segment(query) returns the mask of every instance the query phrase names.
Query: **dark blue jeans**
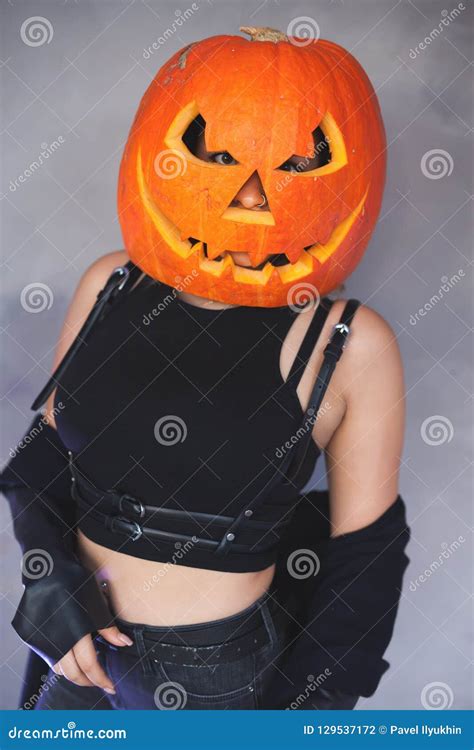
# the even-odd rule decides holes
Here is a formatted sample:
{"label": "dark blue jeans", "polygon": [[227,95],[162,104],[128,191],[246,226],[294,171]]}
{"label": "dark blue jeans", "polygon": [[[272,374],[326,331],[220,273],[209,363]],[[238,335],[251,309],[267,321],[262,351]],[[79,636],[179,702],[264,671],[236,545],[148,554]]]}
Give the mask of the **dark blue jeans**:
{"label": "dark blue jeans", "polygon": [[[36,710],[81,709],[118,709],[183,710],[258,709],[270,675],[268,667],[282,650],[285,634],[277,632],[266,593],[249,607],[235,615],[206,623],[169,627],[161,627],[126,622],[116,617],[115,621],[120,630],[130,634],[137,647],[138,654],[127,653],[127,647],[116,648],[99,639],[95,640],[99,661],[115,685],[116,695],[107,695],[100,688],[79,686],[63,677],[56,677],[48,690],[44,692],[36,705]],[[189,643],[209,643],[209,631],[213,634],[211,640],[213,644],[229,641],[229,633],[240,632],[247,619],[259,607],[268,638],[267,643],[240,657],[218,663],[213,656],[216,646],[192,645],[192,659],[187,656],[190,651]],[[150,642],[146,636],[151,633],[166,640],[169,632],[170,655],[163,660],[155,660],[150,653]],[[219,639],[219,633],[226,633],[225,639]],[[186,659],[182,657],[185,648]]]}
{"label": "dark blue jeans", "polygon": [[[135,644],[134,651],[115,647],[100,638],[95,639],[96,650],[101,664],[115,686],[116,695],[108,695],[98,687],[82,687],[50,671],[41,696],[35,706],[37,710],[75,709],[80,710],[129,710],[133,709],[166,710],[207,710],[285,708],[279,705],[272,706],[271,693],[272,670],[287,645],[285,623],[275,616],[273,612],[281,612],[271,596],[266,593],[246,609],[232,616],[204,623],[169,627],[153,626],[127,622],[115,616],[115,621],[120,630],[130,635]],[[300,707],[305,709],[352,710],[359,696],[346,694],[338,690],[327,690],[322,685],[315,690],[311,689]],[[261,617],[255,618],[263,624],[258,645],[247,650],[245,655],[219,660],[216,655],[218,645],[228,644],[255,624],[254,618],[259,610]],[[155,658],[152,649],[161,640],[159,659]],[[255,631],[251,630],[253,644]]]}

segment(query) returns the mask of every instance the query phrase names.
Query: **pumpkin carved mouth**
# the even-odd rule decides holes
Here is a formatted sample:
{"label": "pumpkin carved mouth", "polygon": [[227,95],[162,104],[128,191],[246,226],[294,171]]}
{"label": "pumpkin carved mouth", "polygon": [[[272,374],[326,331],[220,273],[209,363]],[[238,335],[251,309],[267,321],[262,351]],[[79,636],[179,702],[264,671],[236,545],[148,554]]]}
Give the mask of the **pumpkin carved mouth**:
{"label": "pumpkin carved mouth", "polygon": [[[184,260],[193,256],[200,270],[219,278],[230,271],[236,282],[259,285],[265,285],[273,274],[277,273],[283,283],[291,283],[299,280],[312,273],[319,267],[325,264],[336,251],[348,234],[359,217],[364,216],[364,208],[369,188],[368,186],[362,198],[356,207],[333,231],[328,241],[324,244],[316,243],[303,249],[297,263],[283,262],[285,254],[271,255],[257,268],[239,266],[233,261],[231,249],[223,250],[220,259],[210,260],[206,255],[206,242],[195,238],[181,239],[178,227],[168,219],[156,203],[146,182],[144,175],[140,148],[139,147],[137,162],[137,182],[140,196],[145,210],[159,233],[171,251]],[[278,264],[274,261],[278,258]]]}

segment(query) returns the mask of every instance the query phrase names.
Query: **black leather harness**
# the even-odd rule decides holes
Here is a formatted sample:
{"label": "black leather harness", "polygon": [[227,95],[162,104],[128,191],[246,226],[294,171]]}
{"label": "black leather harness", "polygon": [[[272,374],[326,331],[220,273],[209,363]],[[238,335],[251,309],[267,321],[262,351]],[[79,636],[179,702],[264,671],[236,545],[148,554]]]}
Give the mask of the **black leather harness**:
{"label": "black leather harness", "polygon": [[[291,445],[281,464],[266,484],[247,506],[235,517],[190,512],[145,505],[140,499],[116,490],[101,490],[75,466],[73,453],[69,450],[69,461],[72,483],[71,493],[75,501],[88,513],[105,524],[106,528],[114,533],[125,535],[132,542],[143,536],[153,539],[182,543],[189,541],[220,556],[226,555],[231,548],[240,553],[268,550],[277,544],[282,532],[291,519],[290,513],[283,519],[256,520],[254,516],[274,488],[281,483],[294,483],[303,467],[312,439],[312,429],[329,381],[346,345],[352,319],[360,303],[358,299],[348,299],[339,321],[333,328],[329,341],[324,350],[324,357],[298,433],[301,437]],[[117,267],[112,273],[77,336],[47,383],[30,407],[35,411],[43,404],[60,381],[75,354],[84,343],[93,326],[102,319],[119,294],[132,288],[143,272],[130,260],[126,265]],[[173,521],[180,528],[179,532],[172,530]]]}

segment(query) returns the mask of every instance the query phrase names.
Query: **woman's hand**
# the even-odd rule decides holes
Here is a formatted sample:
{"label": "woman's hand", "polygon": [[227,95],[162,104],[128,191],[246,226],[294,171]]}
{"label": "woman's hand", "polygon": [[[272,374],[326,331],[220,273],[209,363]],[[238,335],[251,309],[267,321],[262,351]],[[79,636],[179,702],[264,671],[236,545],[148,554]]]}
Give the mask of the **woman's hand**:
{"label": "woman's hand", "polygon": [[[52,668],[55,673],[63,676],[77,685],[90,687],[95,686],[110,694],[115,694],[114,685],[99,663],[91,635],[87,634],[81,639],[74,646],[64,657],[54,664]],[[129,646],[134,643],[128,636],[120,632],[117,626],[107,628],[97,631],[99,635],[114,646]]]}

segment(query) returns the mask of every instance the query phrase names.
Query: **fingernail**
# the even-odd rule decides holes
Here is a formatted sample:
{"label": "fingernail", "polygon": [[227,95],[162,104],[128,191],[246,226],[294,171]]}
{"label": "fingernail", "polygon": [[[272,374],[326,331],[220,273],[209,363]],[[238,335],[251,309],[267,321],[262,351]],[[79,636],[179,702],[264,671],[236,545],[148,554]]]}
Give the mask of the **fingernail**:
{"label": "fingernail", "polygon": [[104,687],[105,692],[107,692],[109,694],[114,694],[116,693],[115,689],[106,687],[105,689]]}
{"label": "fingernail", "polygon": [[129,646],[133,645],[133,641],[126,635],[122,633],[121,632],[118,636],[119,640],[123,642],[124,644]]}

